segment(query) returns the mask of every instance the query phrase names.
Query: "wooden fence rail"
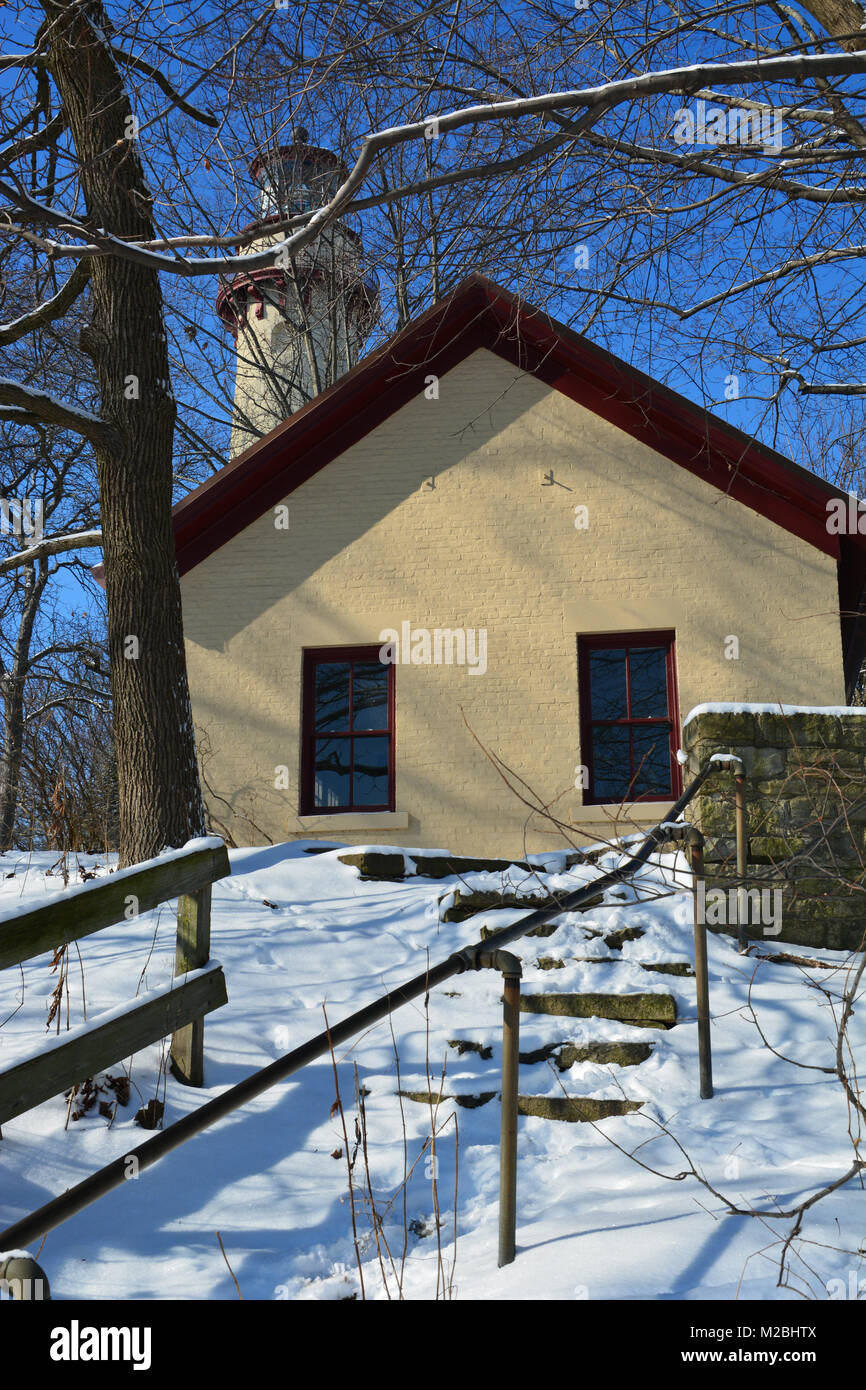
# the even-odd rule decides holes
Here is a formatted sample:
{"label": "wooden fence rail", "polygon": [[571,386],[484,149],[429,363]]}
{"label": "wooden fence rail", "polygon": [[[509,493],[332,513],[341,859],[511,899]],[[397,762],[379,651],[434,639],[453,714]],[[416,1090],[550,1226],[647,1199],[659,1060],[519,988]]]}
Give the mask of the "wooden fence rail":
{"label": "wooden fence rail", "polygon": [[0,1071],[0,1124],[171,1034],[171,1070],[185,1084],[202,1086],[204,1016],[228,1001],[222,967],[209,963],[211,885],[232,873],[224,844],[213,839],[193,842],[183,851],[56,894],[36,908],[16,911],[0,922],[0,969],[15,965],[126,920],[132,920],[162,903],[177,898],[175,984],[146,994],[72,1031],[67,1036],[49,1040],[40,1051]]}
{"label": "wooden fence rail", "polygon": [[17,964],[120,922],[138,916],[175,897],[192,894],[231,873],[228,857],[224,845],[198,841],[197,847],[164,860],[151,861],[148,865],[119,871],[102,880],[96,880],[58,892],[37,908],[18,911],[0,920],[0,969]]}

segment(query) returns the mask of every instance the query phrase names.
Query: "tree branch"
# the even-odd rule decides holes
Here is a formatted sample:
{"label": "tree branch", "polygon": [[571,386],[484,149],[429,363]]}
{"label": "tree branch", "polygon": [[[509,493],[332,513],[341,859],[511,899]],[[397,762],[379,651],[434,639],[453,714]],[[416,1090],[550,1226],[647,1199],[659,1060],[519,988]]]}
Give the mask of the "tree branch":
{"label": "tree branch", "polygon": [[60,401],[49,393],[25,386],[10,379],[0,377],[0,406],[12,407],[12,411],[4,412],[5,417],[21,423],[31,423],[38,422],[58,425],[84,437],[96,446],[115,450],[118,446],[118,440],[114,431],[103,421],[96,416],[74,405]]}
{"label": "tree branch", "polygon": [[7,346],[61,316],[81,294],[90,277],[90,268],[87,262],[83,261],[78,263],[61,289],[52,297],[27,314],[0,326],[0,346]]}
{"label": "tree branch", "polygon": [[220,119],[212,114],[203,112],[187,101],[182,95],[178,94],[161,71],[139,56],[130,54],[119,48],[112,46],[112,52],[117,59],[150,78],[171,101],[173,105],[193,119],[213,128],[219,127]]}
{"label": "tree branch", "polygon": [[[51,555],[72,550],[101,546],[102,542],[102,529],[93,529],[45,538],[25,550],[6,557],[0,560],[0,574],[10,571]],[[45,656],[45,651],[39,655]]]}
{"label": "tree branch", "polygon": [[[18,207],[86,242],[81,247],[39,239],[39,244],[56,256],[79,257],[109,254],[158,270],[187,277],[223,273],[239,273],[272,267],[281,258],[298,253],[339,217],[447,184],[510,172],[587,133],[585,128],[621,104],[656,95],[690,96],[707,87],[733,87],[748,83],[802,82],[820,77],[844,77],[863,72],[863,56],[850,53],[793,55],[731,63],[699,64],[647,73],[592,88],[576,89],[461,108],[396,127],[386,128],[366,137],[351,172],[330,201],[306,216],[306,223],[290,237],[252,255],[201,259],[167,255],[145,249],[142,244],[95,232],[76,219],[31,197],[19,182],[16,186],[0,179],[0,192]],[[554,115],[563,110],[583,110],[582,120],[528,150],[507,159],[452,172],[434,180],[423,180],[364,199],[354,200],[374,161],[382,151],[428,137],[433,123],[439,135],[494,122],[508,122],[532,115]]]}

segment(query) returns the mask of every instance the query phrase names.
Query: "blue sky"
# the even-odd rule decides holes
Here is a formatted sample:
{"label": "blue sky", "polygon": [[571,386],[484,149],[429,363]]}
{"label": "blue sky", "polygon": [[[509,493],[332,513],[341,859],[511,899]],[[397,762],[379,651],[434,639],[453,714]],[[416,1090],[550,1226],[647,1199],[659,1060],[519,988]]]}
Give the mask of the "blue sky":
{"label": "blue sky", "polygon": [[[791,400],[782,414],[768,412],[755,360],[736,361],[721,348],[724,320],[701,319],[707,340],[699,349],[678,329],[674,315],[660,313],[637,316],[610,301],[590,326],[589,336],[635,365],[807,465],[827,461],[805,451],[795,433],[797,417]],[[195,228],[228,231],[250,219],[254,194],[244,166],[255,151],[256,136],[238,115],[221,134],[223,154],[206,128],[172,117],[165,129],[178,143],[176,158],[151,139],[143,147],[160,220],[170,230],[184,225],[184,215],[177,201],[179,164],[189,192],[204,210],[190,219]],[[759,229],[750,217],[734,228],[719,219],[705,242],[677,250],[670,267],[678,306],[689,304],[769,263],[789,248],[809,244],[808,221],[771,203]],[[191,379],[176,373],[174,383],[183,417],[191,420],[209,405],[200,388],[217,379],[231,381],[233,348],[213,309],[218,287],[216,276],[190,282],[163,275],[170,335],[184,352]],[[589,241],[590,261],[585,270],[575,270],[574,254],[583,234],[576,229],[574,242],[553,226],[547,239],[543,227],[533,233],[532,252],[547,257],[543,275],[549,310],[580,331],[595,300],[581,292],[604,281],[606,247]],[[326,101],[311,101],[300,109],[314,143],[338,146],[347,159],[356,154],[367,127],[363,111],[350,121],[351,138],[341,142]],[[640,109],[619,112],[613,131],[637,140],[654,134],[680,103],[674,98]],[[828,306],[845,303],[863,280],[859,266],[822,271],[821,287]],[[670,300],[660,260],[650,257],[631,279],[632,292]],[[393,320],[393,272],[387,262],[378,264],[384,314],[376,344]],[[508,287],[533,294],[512,264],[481,266]],[[11,47],[28,48],[33,33],[17,26],[7,7],[0,21]],[[188,6],[161,5],[165,33],[189,23]],[[369,246],[381,244],[382,212],[365,213],[360,224]],[[435,151],[435,169],[447,168],[459,147],[443,140]],[[796,290],[779,297],[780,317],[797,322]],[[128,49],[148,53],[143,17],[135,35],[123,39]],[[555,220],[556,184],[568,166],[560,166],[546,186]],[[139,108],[146,117],[157,105],[152,87],[145,87]],[[70,605],[79,606],[78,586],[71,578],[61,585]],[[211,426],[216,444],[227,450],[226,423]],[[201,89],[192,99],[202,105],[216,104],[219,94]],[[649,247],[655,232],[649,212],[646,228],[635,228]],[[15,70],[0,71],[0,93],[9,92]],[[422,252],[417,265],[420,288],[430,280]],[[184,318],[199,325],[197,338],[186,337]],[[289,139],[289,106],[286,102],[281,139]],[[280,110],[270,129],[260,126],[263,141],[280,125]],[[208,20],[221,11],[211,4],[197,14]],[[812,412],[831,412],[831,404],[815,400]],[[515,209],[522,186],[518,175],[513,184]],[[470,212],[483,228],[483,209],[472,207]],[[525,137],[524,127],[514,131],[515,149]],[[426,204],[413,209],[422,227]],[[430,100],[429,112],[451,104]],[[510,12],[519,20],[523,6],[514,3]],[[696,200],[709,189],[691,185]],[[175,63],[172,75],[180,81],[183,70]],[[120,15],[121,8],[108,4],[109,14]],[[838,370],[861,366],[856,358]]]}

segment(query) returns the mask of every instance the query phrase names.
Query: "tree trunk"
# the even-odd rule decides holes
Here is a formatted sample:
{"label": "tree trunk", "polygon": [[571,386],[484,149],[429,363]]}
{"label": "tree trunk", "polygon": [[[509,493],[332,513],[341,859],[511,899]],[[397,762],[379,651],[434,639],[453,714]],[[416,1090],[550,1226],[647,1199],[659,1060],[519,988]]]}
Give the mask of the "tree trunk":
{"label": "tree trunk", "polygon": [[[803,6],[811,16],[819,22],[828,34],[838,38],[842,48],[854,52],[866,49],[866,34],[859,34],[866,22],[866,10],[854,0],[803,0]],[[848,36],[840,39],[841,34]]]}
{"label": "tree trunk", "polygon": [[34,563],[26,567],[23,579],[24,594],[16,641],[10,668],[3,676],[2,685],[3,713],[3,734],[0,752],[0,853],[12,848],[18,805],[18,793],[24,744],[24,697],[34,624],[48,576],[44,569],[38,578]]}
{"label": "tree trunk", "polygon": [[[92,323],[82,335],[82,346],[94,362],[100,386],[102,419],[116,432],[115,447],[97,449],[102,521],[119,805],[120,860],[123,865],[145,859],[205,832],[205,817],[199,781],[184,652],[180,593],[171,520],[173,442],[175,405],[171,389],[161,290],[156,272],[110,256],[94,257],[91,271]],[[154,238],[150,199],[139,154],[133,111],[109,45],[110,25],[100,0],[41,0],[49,21],[46,29],[50,68],[60,94],[79,162],[80,181],[90,224],[120,237]]]}

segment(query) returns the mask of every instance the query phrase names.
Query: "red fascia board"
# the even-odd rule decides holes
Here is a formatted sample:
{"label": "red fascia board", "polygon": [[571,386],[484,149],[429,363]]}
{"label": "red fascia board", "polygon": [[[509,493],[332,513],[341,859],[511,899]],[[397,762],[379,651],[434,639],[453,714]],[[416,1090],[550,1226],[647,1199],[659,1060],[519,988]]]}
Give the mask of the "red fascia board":
{"label": "red fascia board", "polygon": [[[837,560],[841,559],[840,537],[827,532],[827,500],[843,493],[538,311],[522,304],[509,292],[476,274],[335,384],[179,503],[173,512],[179,569],[185,573],[355,443],[419,392],[428,373],[443,374],[479,347],[485,347],[528,372],[739,501]],[[866,537],[851,537],[854,547],[866,549]]]}
{"label": "red fascia board", "polygon": [[399,341],[375,354],[239,457],[179,503],[173,510],[178,569],[182,575],[352,446],[419,392],[419,375],[444,374],[487,339],[477,305],[461,304],[461,312],[435,319],[412,342],[413,351]]}
{"label": "red fascia board", "polygon": [[544,319],[535,311],[525,311],[520,318],[519,333],[500,338],[497,350],[556,389],[711,484],[836,559],[840,556],[839,536],[827,532],[827,499],[844,494],[811,474],[584,339]]}

